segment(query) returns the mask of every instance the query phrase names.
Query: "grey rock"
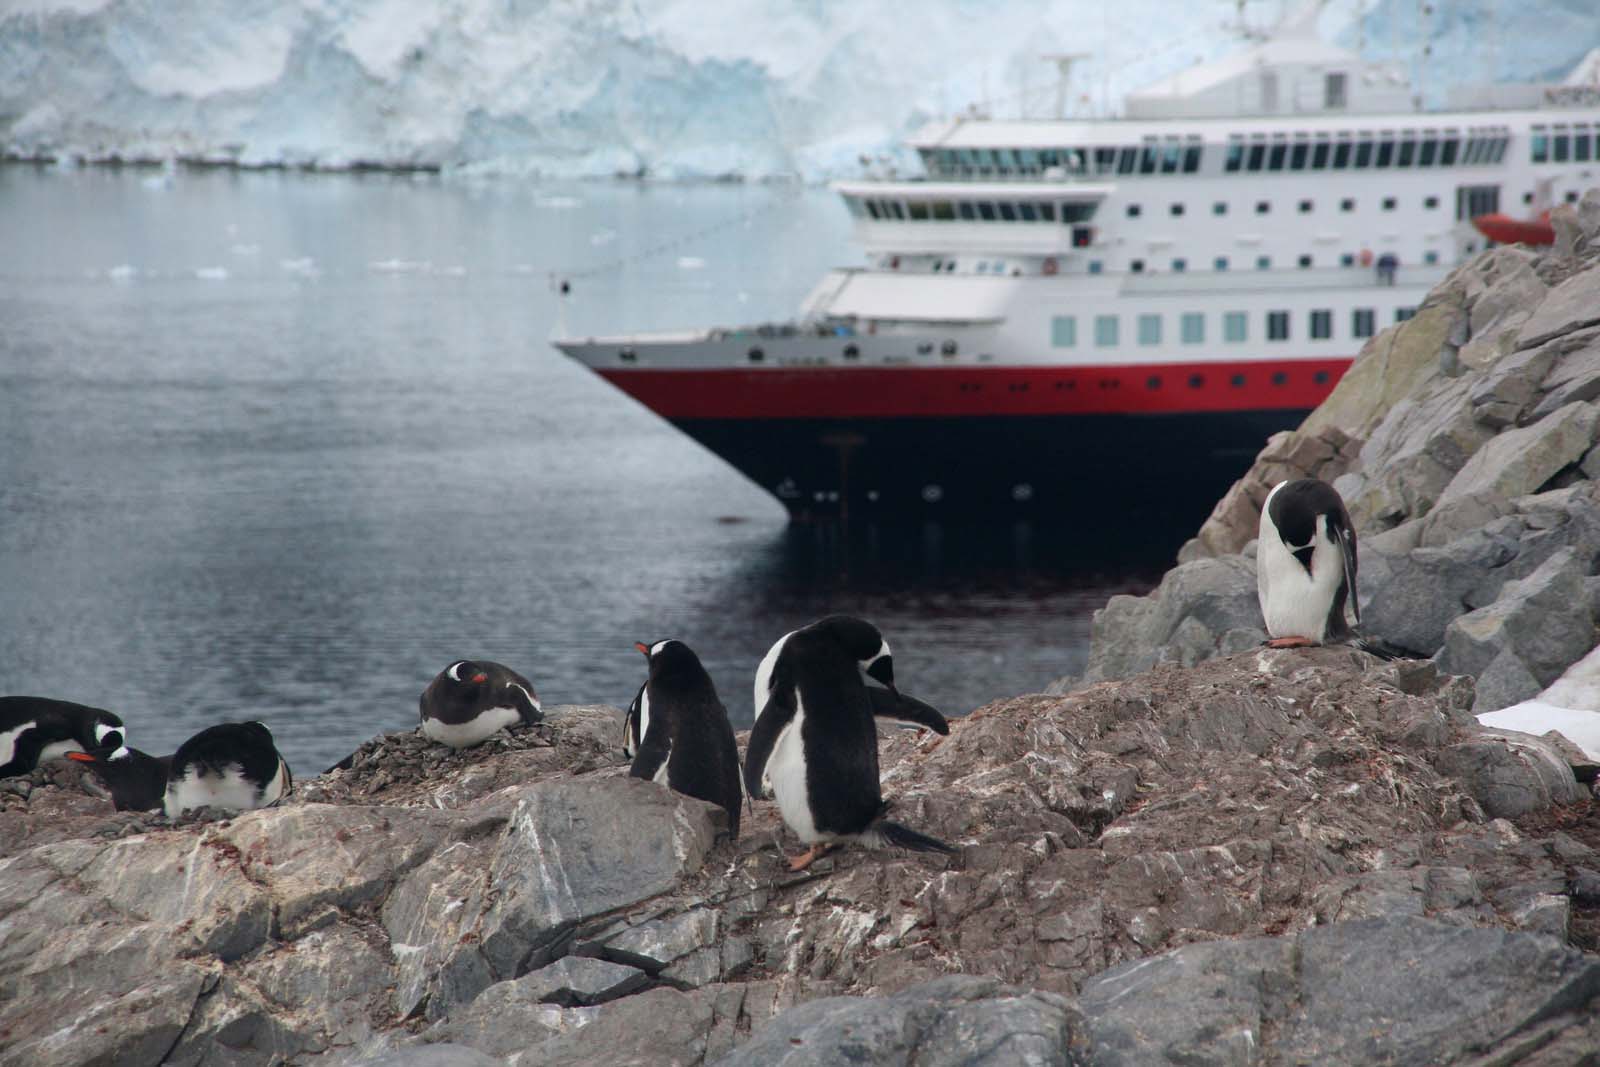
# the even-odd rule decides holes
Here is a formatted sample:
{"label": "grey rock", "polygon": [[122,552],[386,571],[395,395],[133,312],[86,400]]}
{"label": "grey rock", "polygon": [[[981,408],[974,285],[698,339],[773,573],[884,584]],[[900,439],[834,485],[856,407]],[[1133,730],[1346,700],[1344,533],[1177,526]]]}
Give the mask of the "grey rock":
{"label": "grey rock", "polygon": [[1558,341],[1507,355],[1489,365],[1482,376],[1470,388],[1468,394],[1478,421],[1497,429],[1516,424],[1539,396],[1539,386],[1558,354]]}
{"label": "grey rock", "polygon": [[1551,350],[1556,358],[1540,383],[1543,395],[1529,414],[1529,421],[1540,419],[1571,403],[1592,401],[1600,396],[1600,330],[1590,329],[1559,337],[1543,346],[1541,350]]}
{"label": "grey rock", "polygon": [[1592,906],[1600,903],[1600,872],[1590,868],[1579,867],[1574,871],[1571,889],[1573,900]]}
{"label": "grey rock", "polygon": [[1029,1064],[1066,1066],[1074,1012],[1065,997],[1008,987],[993,979],[953,976],[914,987],[888,998],[830,998],[812,1001],[783,1014],[743,1046],[717,1062],[720,1067],[785,1065],[827,1067],[837,1064],[934,1067]]}
{"label": "grey rock", "polygon": [[1582,790],[1562,756],[1539,738],[1510,731],[1484,730],[1478,737],[1449,746],[1438,753],[1433,762],[1441,772],[1456,777],[1491,818],[1512,818],[1555,805],[1575,804],[1585,798]]}
{"label": "grey rock", "polygon": [[1485,667],[1476,672],[1474,712],[1483,712],[1504,708],[1536,696],[1544,687],[1534,676],[1512,648],[1502,646]]}
{"label": "grey rock", "polygon": [[694,909],[683,914],[631,927],[605,942],[600,948],[608,959],[656,973],[668,965],[716,942],[719,928],[718,913],[710,909]]}
{"label": "grey rock", "polygon": [[1578,462],[1594,443],[1595,430],[1600,411],[1587,403],[1570,403],[1530,426],[1505,431],[1486,443],[1464,464],[1443,489],[1436,502],[1442,505],[1473,495],[1493,494],[1503,497],[1517,497],[1534,493],[1559,471]]}
{"label": "grey rock", "polygon": [[1360,494],[1347,501],[1359,529],[1377,518],[1389,526],[1400,519],[1418,516],[1430,509],[1474,453],[1495,435],[1475,418],[1466,378],[1442,379],[1427,383],[1395,404],[1362,447],[1359,460],[1364,471],[1382,471],[1382,480],[1368,481]]}
{"label": "grey rock", "polygon": [[1521,328],[1517,340],[1517,348],[1528,348],[1600,321],[1600,272],[1588,270],[1578,273],[1550,289]]}
{"label": "grey rock", "polygon": [[520,989],[519,994],[540,1003],[556,1004],[565,1007],[588,1006],[616,999],[638,990],[647,984],[649,976],[637,969],[593,958],[565,957],[513,981]]}
{"label": "grey rock", "polygon": [[345,1067],[505,1067],[505,1059],[491,1056],[467,1046],[449,1043],[417,1045],[387,1050],[347,1062]]}
{"label": "grey rock", "polygon": [[[1449,623],[1437,663],[1447,673],[1476,675],[1486,670],[1504,650],[1511,652],[1541,688],[1554,682],[1567,668],[1594,647],[1594,628],[1584,586],[1589,564],[1573,548],[1562,548],[1526,577],[1504,583],[1496,600]],[[1489,706],[1498,692],[1483,695],[1474,710],[1482,713],[1503,705]]]}
{"label": "grey rock", "polygon": [[1090,656],[1082,680],[1087,683],[1129,676],[1160,662],[1178,662],[1188,666],[1219,653],[1219,636],[1236,630],[1262,630],[1253,557],[1235,555],[1200,559],[1175,567],[1148,597],[1116,596],[1093,616]]}

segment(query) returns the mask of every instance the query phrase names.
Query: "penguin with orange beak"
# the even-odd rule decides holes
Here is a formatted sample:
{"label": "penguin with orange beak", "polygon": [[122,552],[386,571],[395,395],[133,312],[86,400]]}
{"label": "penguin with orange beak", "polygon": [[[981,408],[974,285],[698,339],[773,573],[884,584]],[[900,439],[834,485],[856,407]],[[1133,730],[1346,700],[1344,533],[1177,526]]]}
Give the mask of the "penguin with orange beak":
{"label": "penguin with orange beak", "polygon": [[460,660],[450,664],[429,684],[420,697],[421,728],[426,737],[453,748],[470,747],[481,743],[500,730],[518,723],[532,725],[543,721],[542,707],[531,683],[523,676],[503,665],[489,661]]}
{"label": "penguin with orange beak", "polygon": [[680,640],[660,640],[652,644],[636,643],[634,647],[648,658],[649,676],[629,707],[624,725],[623,750],[633,760],[630,775],[662,783],[675,791],[719,805],[726,811],[731,837],[737,839],[744,796],[737,749],[730,721],[713,683],[696,654]]}

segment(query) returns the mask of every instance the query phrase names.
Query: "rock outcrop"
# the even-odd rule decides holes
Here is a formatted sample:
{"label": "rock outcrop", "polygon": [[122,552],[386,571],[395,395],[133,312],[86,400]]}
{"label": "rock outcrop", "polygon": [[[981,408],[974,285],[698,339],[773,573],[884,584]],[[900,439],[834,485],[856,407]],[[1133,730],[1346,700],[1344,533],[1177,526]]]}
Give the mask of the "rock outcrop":
{"label": "rock outcrop", "polygon": [[[1600,983],[1593,947],[1595,906],[1579,889],[1600,878],[1600,853],[1573,834],[1528,822],[1589,803],[1558,754],[1535,739],[1481,729],[1471,716],[1472,684],[1425,663],[1386,663],[1350,649],[1251,650],[1057,696],[1013,697],[955,722],[949,738],[884,727],[883,780],[902,820],[961,846],[955,858],[845,849],[796,876],[782,863],[775,812],[759,803],[741,840],[727,842],[720,809],[629,777],[614,747],[621,711],[597,707],[549,708],[547,723],[459,753],[398,734],[364,746],[349,770],[310,780],[285,805],[214,822],[115,812],[56,769],[1,797],[0,826],[54,824],[54,832],[6,836],[0,849],[0,1061],[35,1064],[543,1064],[835,1062],[846,1045],[860,1062],[1148,1062],[1166,1055],[1236,1059],[1250,1046],[1282,1058],[1420,1062],[1421,1049],[1493,1051],[1514,1063],[1520,1050],[1589,1048]],[[1380,976],[1399,945],[1411,967]],[[1395,1011],[1402,986],[1417,1008]]]}
{"label": "rock outcrop", "polygon": [[1360,534],[1360,594],[1364,630],[1477,680],[1476,711],[1492,711],[1533,697],[1594,646],[1600,615],[1600,403],[1600,189],[1554,210],[1562,240],[1544,254],[1513,246],[1494,248],[1457,269],[1432,292],[1413,318],[1373,338],[1324,404],[1297,430],[1276,435],[1179,555],[1179,564],[1149,597],[1115,597],[1096,618],[1084,677],[1061,680],[1056,689],[1130,675],[1161,662],[1189,663],[1236,650],[1263,636],[1255,599],[1254,546],[1260,507],[1271,487],[1284,478],[1312,476],[1333,482],[1345,499]]}

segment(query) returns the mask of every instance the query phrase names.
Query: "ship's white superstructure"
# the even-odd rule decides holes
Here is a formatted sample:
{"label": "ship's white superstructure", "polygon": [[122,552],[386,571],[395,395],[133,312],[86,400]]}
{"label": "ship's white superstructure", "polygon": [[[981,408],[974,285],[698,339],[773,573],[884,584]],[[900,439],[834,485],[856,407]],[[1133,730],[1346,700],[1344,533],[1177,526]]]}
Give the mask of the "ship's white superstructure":
{"label": "ship's white superstructure", "polygon": [[[560,340],[557,345],[718,452],[802,514],[848,507],[925,508],[996,499],[1027,507],[1069,506],[1083,477],[1061,474],[1077,456],[1133,474],[1140,442],[1175,435],[1234,473],[1270,430],[1291,425],[1324,397],[1367,338],[1412,314],[1431,286],[1489,243],[1474,219],[1536,217],[1555,203],[1575,200],[1600,175],[1600,94],[1592,84],[1499,87],[1463,94],[1474,109],[1419,111],[1401,71],[1317,41],[1305,19],[1239,55],[1183,72],[1126,99],[1126,117],[1108,120],[996,121],[972,114],[932,124],[912,140],[925,172],[914,179],[879,174],[837,183],[867,265],[829,272],[806,299],[797,322],[766,327]],[[964,451],[942,447],[949,436],[966,438]]]}

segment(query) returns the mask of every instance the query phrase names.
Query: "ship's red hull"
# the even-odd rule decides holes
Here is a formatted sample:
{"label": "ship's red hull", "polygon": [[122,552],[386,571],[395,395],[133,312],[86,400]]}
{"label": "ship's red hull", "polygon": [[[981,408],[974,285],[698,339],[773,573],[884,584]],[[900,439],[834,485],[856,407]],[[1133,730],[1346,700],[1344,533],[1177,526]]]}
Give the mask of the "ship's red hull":
{"label": "ship's red hull", "polygon": [[982,521],[1001,513],[1060,514],[1123,522],[1129,506],[1153,522],[1192,532],[1217,497],[1244,471],[1271,433],[1296,426],[1331,390],[1350,360],[1288,360],[1273,362],[1195,363],[1113,367],[940,366],[741,368],[711,370],[601,369],[602,376],[706,446],[774,495],[797,517],[928,515]]}

